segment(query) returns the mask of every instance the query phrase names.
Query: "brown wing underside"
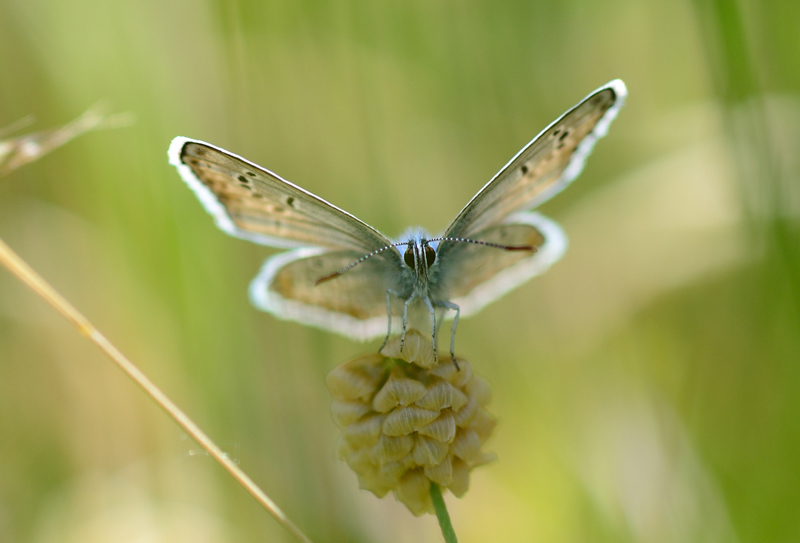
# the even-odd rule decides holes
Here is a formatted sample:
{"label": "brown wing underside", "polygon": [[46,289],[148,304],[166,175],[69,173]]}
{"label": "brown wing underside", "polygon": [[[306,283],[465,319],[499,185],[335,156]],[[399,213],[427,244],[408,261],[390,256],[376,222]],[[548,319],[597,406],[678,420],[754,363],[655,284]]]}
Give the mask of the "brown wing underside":
{"label": "brown wing underside", "polygon": [[[492,278],[502,271],[525,259],[535,257],[535,251],[511,251],[468,243],[458,243],[448,255],[448,259],[443,261],[437,283],[440,287],[437,294],[443,299],[449,300],[466,296],[477,286]],[[537,248],[544,244],[546,238],[536,227],[526,224],[507,224],[489,228],[475,236],[477,240],[510,246],[531,246]]]}
{"label": "brown wing underside", "polygon": [[[365,319],[378,316],[386,316],[386,294],[388,286],[387,278],[390,273],[385,262],[376,258],[365,261],[334,279],[315,285],[317,280],[347,266],[361,256],[358,252],[337,251],[299,259],[291,262],[279,269],[268,288],[287,300],[292,300],[346,314],[359,319]],[[393,312],[402,311],[402,302],[392,296]]]}

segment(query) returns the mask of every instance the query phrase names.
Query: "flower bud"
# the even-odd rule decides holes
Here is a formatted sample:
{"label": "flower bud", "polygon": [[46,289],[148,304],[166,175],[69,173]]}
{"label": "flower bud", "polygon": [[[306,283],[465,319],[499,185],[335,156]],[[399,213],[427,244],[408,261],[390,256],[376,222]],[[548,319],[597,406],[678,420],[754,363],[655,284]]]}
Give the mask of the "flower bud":
{"label": "flower bud", "polygon": [[416,330],[408,330],[402,352],[399,337],[388,342],[381,353],[359,357],[335,368],[327,376],[326,383],[333,397],[332,412],[334,420],[343,430],[337,446],[337,456],[358,474],[359,486],[383,498],[390,490],[416,516],[434,512],[429,490],[432,481],[460,498],[467,492],[470,470],[495,459],[494,454],[482,452],[481,447],[494,429],[497,420],[485,409],[491,398],[491,389],[485,381],[473,375],[471,363],[458,358],[458,367],[448,358],[435,361],[430,340]]}

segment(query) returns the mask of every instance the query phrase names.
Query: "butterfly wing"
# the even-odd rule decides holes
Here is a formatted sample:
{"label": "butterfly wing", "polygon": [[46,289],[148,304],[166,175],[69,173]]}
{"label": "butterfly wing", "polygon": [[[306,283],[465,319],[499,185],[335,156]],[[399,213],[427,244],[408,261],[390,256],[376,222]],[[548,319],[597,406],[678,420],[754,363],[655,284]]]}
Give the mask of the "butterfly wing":
{"label": "butterfly wing", "polygon": [[[285,319],[293,320],[333,331],[361,341],[384,335],[387,331],[387,314],[386,299],[387,287],[394,280],[395,270],[390,261],[380,258],[369,258],[333,280],[315,284],[319,278],[348,265],[359,257],[359,253],[351,251],[328,251],[318,248],[302,248],[276,255],[267,259],[259,273],[250,285],[250,299],[255,306]],[[402,300],[392,295],[390,299],[393,315],[400,315],[402,311]]]}
{"label": "butterfly wing", "polygon": [[[222,230],[237,237],[273,247],[298,249],[276,255],[268,259],[250,286],[250,297],[254,305],[281,318],[294,320],[335,331],[356,339],[367,339],[386,332],[386,290],[397,286],[396,270],[402,263],[400,253],[388,238],[355,217],[269,171],[238,156],[204,142],[175,137],[169,149],[170,163],[177,167],[181,175]],[[318,280],[373,252],[377,253],[335,279],[317,284]]]}
{"label": "butterfly wing", "polygon": [[474,314],[486,305],[534,276],[542,274],[555,262],[561,258],[567,247],[567,239],[561,228],[553,221],[535,212],[520,212],[507,217],[501,224],[492,226],[473,235],[472,239],[503,245],[536,247],[536,251],[506,251],[492,247],[468,243],[460,243],[448,254],[448,258],[441,260],[436,276],[432,278],[435,299],[452,301],[460,307],[462,316]]}
{"label": "butterfly wing", "polygon": [[[222,230],[234,236],[261,244],[281,248],[314,247],[341,250],[354,250],[363,255],[392,244],[388,238],[350,214],[273,173],[230,152],[201,141],[178,137],[173,140],[169,150],[169,159]],[[385,257],[400,259],[397,249],[385,251]]]}
{"label": "butterfly wing", "polygon": [[[579,174],[596,141],[606,134],[609,126],[623,104],[627,91],[622,80],[614,80],[590,94],[582,101],[555,121],[532,140],[475,195],[446,230],[445,237],[469,238],[491,226],[498,224],[513,213],[534,208],[560,191]],[[443,259],[458,243],[443,241],[438,251]]]}
{"label": "butterfly wing", "polygon": [[463,238],[509,246],[529,245],[537,248],[536,252],[510,251],[463,242],[443,240],[438,247],[439,272],[433,283],[436,300],[451,300],[461,307],[462,315],[474,313],[485,305],[533,276],[541,274],[562,256],[567,246],[567,237],[556,223],[538,214],[524,211],[534,208],[560,191],[579,174],[597,139],[604,136],[624,101],[627,92],[623,81],[615,80],[596,90],[550,125],[532,140],[473,197],[447,229],[444,237]]}

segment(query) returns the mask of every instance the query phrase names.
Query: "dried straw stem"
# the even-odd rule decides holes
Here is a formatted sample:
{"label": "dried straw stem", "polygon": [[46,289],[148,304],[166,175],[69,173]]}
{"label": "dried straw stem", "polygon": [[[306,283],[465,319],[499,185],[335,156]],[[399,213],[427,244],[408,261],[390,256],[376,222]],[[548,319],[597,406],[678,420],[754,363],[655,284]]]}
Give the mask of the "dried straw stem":
{"label": "dried straw stem", "polygon": [[249,477],[181,410],[102,334],[78,311],[0,239],[0,263],[10,270],[14,275],[50,304],[68,320],[74,324],[80,332],[92,341],[129,377],[141,388],[188,434],[212,457],[297,539],[305,543],[312,542]]}

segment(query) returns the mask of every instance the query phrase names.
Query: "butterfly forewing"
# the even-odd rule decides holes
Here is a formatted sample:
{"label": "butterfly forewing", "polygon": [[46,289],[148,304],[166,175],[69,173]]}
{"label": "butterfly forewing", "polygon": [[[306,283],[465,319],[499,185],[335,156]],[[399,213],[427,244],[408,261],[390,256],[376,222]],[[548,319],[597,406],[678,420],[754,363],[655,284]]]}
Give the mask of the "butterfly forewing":
{"label": "butterfly forewing", "polygon": [[[539,134],[508,163],[464,208],[447,229],[445,236],[468,238],[492,225],[498,224],[514,212],[532,209],[561,190],[578,175],[596,139],[604,135],[608,125],[621,105],[625,95],[625,86],[619,81],[614,81],[594,92]],[[443,242],[440,251],[443,257],[454,244],[450,242]]]}
{"label": "butterfly forewing", "polygon": [[[391,244],[390,240],[353,216],[269,171],[226,151],[200,141],[176,138],[170,149],[170,161],[178,167],[183,178],[197,194],[209,212],[213,214],[221,228],[232,235],[274,247],[321,247],[333,249],[352,249],[363,255]],[[396,250],[385,251],[383,258],[400,258]]]}

